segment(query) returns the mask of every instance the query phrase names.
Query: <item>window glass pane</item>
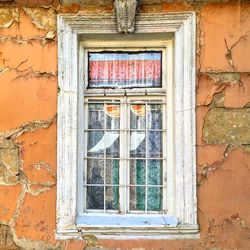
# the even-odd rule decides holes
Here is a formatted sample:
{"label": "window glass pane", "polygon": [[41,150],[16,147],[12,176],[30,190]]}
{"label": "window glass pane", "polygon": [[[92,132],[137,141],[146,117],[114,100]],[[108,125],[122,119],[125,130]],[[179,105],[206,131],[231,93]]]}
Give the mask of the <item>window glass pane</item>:
{"label": "window glass pane", "polygon": [[104,104],[95,104],[93,103],[88,105],[88,128],[91,129],[104,129],[104,108],[103,110]]}
{"label": "window glass pane", "polygon": [[92,159],[88,159],[87,162],[87,184],[104,184],[104,160]]}
{"label": "window glass pane", "polygon": [[[120,152],[119,150],[120,140],[119,136],[119,132],[113,132],[115,131],[107,132],[106,130],[105,134],[106,138],[107,136],[105,144],[108,146],[107,143],[108,140],[110,145],[112,143],[112,145],[110,147],[106,148],[106,157],[111,158],[115,158],[119,157]],[[113,143],[111,142],[113,141]]]}
{"label": "window glass pane", "polygon": [[151,129],[162,129],[162,105],[158,104],[149,104],[147,108],[148,108],[147,116],[148,122],[148,128]]}
{"label": "window glass pane", "polygon": [[158,131],[149,131],[148,134],[148,139],[147,137],[148,143],[148,157],[153,158],[157,158],[162,157],[162,132]]}
{"label": "window glass pane", "polygon": [[116,104],[105,104],[105,108],[106,118],[106,129],[119,129],[120,127],[120,105]]}
{"label": "window glass pane", "polygon": [[158,187],[148,187],[147,192],[147,210],[152,211],[158,211],[162,209],[162,188]]}
{"label": "window glass pane", "polygon": [[88,175],[87,183],[91,185],[87,187],[87,209],[104,209],[104,165],[102,160],[99,160],[89,159],[87,163],[87,171]]}
{"label": "window glass pane", "polygon": [[160,160],[148,160],[148,166],[147,164],[148,170],[148,185],[161,185],[162,183],[162,161]]}
{"label": "window glass pane", "polygon": [[146,105],[142,104],[133,104],[135,105],[130,105],[130,128],[133,129],[145,129],[146,127]]}
{"label": "window glass pane", "polygon": [[87,189],[87,209],[104,209],[104,186],[88,186]]}
{"label": "window glass pane", "polygon": [[146,133],[141,131],[133,131],[131,132],[130,133],[130,157],[135,158],[145,158],[146,156],[146,142],[145,137],[146,139]]}
{"label": "window glass pane", "polygon": [[145,187],[130,187],[130,210],[145,210]]}
{"label": "window glass pane", "polygon": [[146,183],[146,161],[144,160],[130,160],[130,184],[133,185],[145,185]]}
{"label": "window glass pane", "polygon": [[88,52],[88,88],[122,88],[145,87],[161,87],[161,71],[162,51],[104,51],[100,52]]}
{"label": "window glass pane", "polygon": [[106,187],[105,195],[106,199],[106,209],[113,210],[118,210],[119,198],[119,187],[117,186],[110,186]]}
{"label": "window glass pane", "polygon": [[104,131],[92,131],[87,133],[87,156],[92,157],[103,157],[104,153],[105,145],[106,138],[107,136],[104,137]]}
{"label": "window glass pane", "polygon": [[117,185],[119,184],[119,160],[106,160],[106,167],[105,165],[106,173],[106,184],[110,184]]}

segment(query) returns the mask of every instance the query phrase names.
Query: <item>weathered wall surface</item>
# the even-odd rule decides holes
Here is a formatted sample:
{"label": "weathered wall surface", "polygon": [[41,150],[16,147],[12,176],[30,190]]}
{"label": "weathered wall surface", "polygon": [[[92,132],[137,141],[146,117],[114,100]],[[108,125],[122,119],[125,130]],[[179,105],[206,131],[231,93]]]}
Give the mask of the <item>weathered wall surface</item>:
{"label": "weathered wall surface", "polygon": [[140,8],[141,12],[161,12],[194,10],[197,14],[197,141],[198,217],[201,236],[199,240],[138,240],[120,241],[104,240],[96,241],[92,236],[84,241],[56,241],[54,235],[55,226],[56,174],[56,144],[57,58],[56,13],[84,12],[93,13],[113,11],[112,1],[78,1],[83,4],[60,5],[59,1],[43,0],[28,1],[24,0],[0,0],[0,175],[0,249],[82,249],[86,247],[116,249],[250,249],[250,79],[250,3],[242,1],[218,1],[224,3],[209,3],[213,1],[144,1]]}

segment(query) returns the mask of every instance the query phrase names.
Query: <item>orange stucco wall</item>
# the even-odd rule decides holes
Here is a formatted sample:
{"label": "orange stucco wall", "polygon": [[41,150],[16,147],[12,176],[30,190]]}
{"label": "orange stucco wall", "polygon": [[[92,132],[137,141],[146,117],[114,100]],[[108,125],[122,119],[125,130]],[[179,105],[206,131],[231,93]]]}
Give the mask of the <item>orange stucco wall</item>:
{"label": "orange stucco wall", "polygon": [[107,1],[96,1],[92,6],[88,0],[88,5],[74,5],[62,6],[56,1],[37,0],[33,1],[17,0],[9,3],[0,2],[0,204],[0,249],[81,249],[85,248],[127,249],[250,249],[250,99],[250,3],[246,1],[235,1],[228,3],[209,3],[209,1],[169,3],[160,3],[147,1],[139,9],[143,12],[165,12],[193,10],[197,13],[197,103],[196,111],[197,123],[197,167],[198,219],[200,230],[200,240],[99,240],[55,241],[56,167],[57,87],[57,52],[56,13],[86,12],[93,13],[113,11],[113,6]]}

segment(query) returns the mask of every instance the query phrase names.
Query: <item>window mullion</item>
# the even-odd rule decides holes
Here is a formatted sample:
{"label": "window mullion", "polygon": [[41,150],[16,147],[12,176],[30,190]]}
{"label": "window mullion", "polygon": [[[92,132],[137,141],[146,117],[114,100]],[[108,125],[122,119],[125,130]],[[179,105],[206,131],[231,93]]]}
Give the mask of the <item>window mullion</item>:
{"label": "window mullion", "polygon": [[120,159],[119,178],[119,186],[120,184],[119,191],[119,197],[120,211],[121,213],[125,213],[127,212],[126,203],[127,198],[126,197],[126,191],[127,185],[126,181],[127,177],[126,169],[127,161],[126,148],[127,142],[126,137],[127,139],[126,130],[126,104],[123,99],[121,102],[120,107]]}
{"label": "window mullion", "polygon": [[167,111],[166,102],[162,106],[162,124],[163,128],[162,137],[162,158],[163,156],[162,165],[163,169],[162,170],[163,176],[162,176],[163,178],[162,183],[163,181],[162,199],[163,197],[162,203],[162,207],[163,211],[167,211],[167,201],[168,203],[167,196],[167,192],[166,188],[168,180],[167,171],[167,162],[166,160],[167,156],[167,146],[169,142],[168,139],[169,137],[167,136],[168,130],[166,133],[167,123],[167,119],[168,119],[167,115]]}
{"label": "window mullion", "polygon": [[[106,160],[107,162],[106,157],[106,149],[104,149],[104,170],[103,168],[104,176],[104,190],[103,188],[104,192],[104,213],[106,213],[106,192],[107,188],[106,183]],[[106,133],[107,125],[107,116],[105,113],[104,118],[104,134]],[[104,106],[108,104],[107,103],[105,100],[104,105]]]}
{"label": "window mullion", "polygon": [[84,196],[83,198],[85,202],[84,201],[84,205],[83,209],[85,213],[86,212],[87,206],[87,185],[86,187],[87,181],[87,158],[86,160],[87,154],[87,144],[88,138],[87,140],[88,135],[85,131],[88,127],[88,103],[86,102],[84,106],[84,113],[85,117],[84,118],[84,169],[83,173],[84,183],[83,181],[84,186],[84,190],[83,194]]}

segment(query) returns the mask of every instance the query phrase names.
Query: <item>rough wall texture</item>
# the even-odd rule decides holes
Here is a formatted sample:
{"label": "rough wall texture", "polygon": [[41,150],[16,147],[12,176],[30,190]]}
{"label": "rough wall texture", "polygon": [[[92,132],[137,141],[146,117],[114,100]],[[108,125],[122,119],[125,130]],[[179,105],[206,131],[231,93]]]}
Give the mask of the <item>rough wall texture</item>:
{"label": "rough wall texture", "polygon": [[113,11],[112,1],[79,1],[82,5],[74,4],[62,5],[56,0],[37,0],[33,1],[21,0],[0,0],[0,175],[0,249],[97,249],[215,249],[250,249],[250,78],[250,2],[243,1],[144,1],[140,7],[141,12],[161,12],[195,10],[197,14],[197,141],[198,217],[201,236],[199,240],[132,240],[126,241],[98,240],[90,237],[83,241],[56,241],[54,235],[55,226],[56,146],[57,61],[56,14],[78,12],[93,13]]}

